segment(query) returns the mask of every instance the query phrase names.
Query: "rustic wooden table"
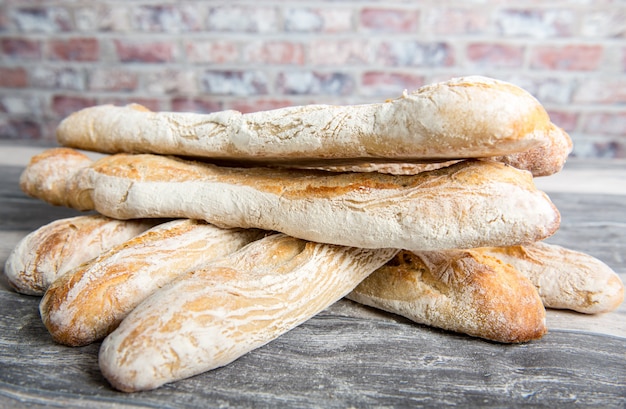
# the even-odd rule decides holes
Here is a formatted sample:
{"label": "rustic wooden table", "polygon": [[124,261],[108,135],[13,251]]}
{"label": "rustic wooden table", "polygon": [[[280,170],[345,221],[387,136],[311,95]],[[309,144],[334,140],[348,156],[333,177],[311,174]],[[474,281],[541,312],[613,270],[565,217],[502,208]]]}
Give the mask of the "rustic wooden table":
{"label": "rustic wooden table", "polygon": [[[192,408],[225,407],[275,408],[282,407],[312,408],[419,407],[577,407],[626,408],[626,304],[610,314],[590,316],[563,311],[548,310],[549,333],[542,340],[520,345],[503,345],[414,324],[404,319],[342,300],[309,321],[267,345],[246,355],[228,366],[148,392],[125,394],[111,389],[99,372],[97,361],[98,344],[77,348],[64,347],[53,342],[40,320],[38,309],[39,298],[14,293],[3,276],[0,280],[0,408],[72,407],[83,408]],[[570,160],[562,173],[537,180],[537,185],[548,193],[562,213],[562,228],[547,241],[592,254],[607,263],[626,281],[626,162]],[[45,147],[2,143],[0,149],[0,263],[2,267],[14,245],[29,232],[53,220],[78,214],[71,210],[53,207],[25,196],[18,187],[19,174],[30,158]]]}

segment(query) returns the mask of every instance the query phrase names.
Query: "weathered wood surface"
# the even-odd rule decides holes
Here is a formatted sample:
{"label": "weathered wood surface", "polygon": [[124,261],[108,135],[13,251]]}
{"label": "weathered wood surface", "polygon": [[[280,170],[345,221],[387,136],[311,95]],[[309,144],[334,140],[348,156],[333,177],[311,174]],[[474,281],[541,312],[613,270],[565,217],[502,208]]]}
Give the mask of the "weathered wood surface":
{"label": "weathered wood surface", "polygon": [[[553,310],[548,311],[549,333],[541,340],[521,345],[503,345],[413,324],[404,319],[343,300],[289,333],[225,367],[148,392],[125,394],[112,390],[99,373],[97,362],[98,343],[76,349],[55,344],[45,330],[38,314],[39,298],[17,294],[10,289],[3,277],[0,281],[0,408],[72,407],[81,408],[187,408],[232,407],[267,408],[290,407],[306,408],[425,407],[585,407],[626,408],[626,305],[609,314],[592,316]],[[589,253],[604,261],[626,279],[626,162],[571,161],[557,178],[536,181],[548,192],[562,214],[562,228],[548,241]],[[2,268],[11,249],[27,233],[52,220],[77,214],[71,210],[53,207],[26,197],[19,189],[17,182],[25,162],[41,148],[0,145],[0,263]]]}

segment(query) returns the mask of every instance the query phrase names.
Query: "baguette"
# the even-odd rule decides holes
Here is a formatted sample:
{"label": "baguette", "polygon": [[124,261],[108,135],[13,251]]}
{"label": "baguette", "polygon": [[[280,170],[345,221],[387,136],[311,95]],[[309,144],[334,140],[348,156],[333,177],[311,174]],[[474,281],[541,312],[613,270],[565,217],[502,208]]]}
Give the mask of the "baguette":
{"label": "baguette", "polygon": [[271,341],[312,317],[344,296],[368,275],[393,257],[397,250],[389,249],[360,249],[307,242],[281,234],[275,234],[254,242],[235,253],[195,271],[191,271],[179,277],[137,306],[102,343],[99,355],[99,363],[102,374],[117,389],[128,392],[153,389],[167,383],[186,378],[228,364],[246,353]]}
{"label": "baguette", "polygon": [[323,105],[296,106],[246,114],[231,110],[207,114],[175,112],[152,112],[137,104],[121,107],[106,105],[90,107],[74,113],[59,123],[56,135],[60,144],[64,146],[107,153],[151,153],[183,156],[260,161],[264,162],[343,159],[396,160],[474,158],[490,157],[526,151],[545,142],[554,128],[545,110],[535,98],[517,86],[490,78],[471,76],[425,86],[414,92],[383,103],[345,106]]}
{"label": "baguette", "polygon": [[[29,194],[38,194],[40,199],[82,210],[92,209],[108,216],[121,219],[162,217],[203,219],[220,227],[258,228],[264,230],[277,231],[306,240],[354,247],[373,248],[392,247],[418,251],[523,244],[537,241],[549,236],[557,230],[560,222],[559,212],[544,193],[536,189],[530,174],[496,162],[482,161],[467,161],[442,169],[411,176],[397,176],[381,174],[336,173],[258,168],[227,168],[158,155],[137,155],[119,154],[103,158],[87,167],[80,167],[73,172],[66,167],[64,156],[77,154],[61,148],[45,152],[34,160],[35,166],[27,166],[21,178],[22,189]],[[52,192],[48,195],[40,185],[48,186],[46,178],[67,177],[63,193]],[[40,163],[47,163],[46,168],[59,169],[42,176]],[[52,202],[49,197],[63,199]]]}
{"label": "baguette", "polygon": [[55,279],[75,267],[97,256],[108,249],[133,237],[154,226],[159,220],[129,220],[125,221],[112,219],[101,215],[83,215],[54,221],[30,233],[17,243],[7,259],[4,271],[9,283],[17,292],[30,295],[41,296]]}
{"label": "baguette", "polygon": [[[552,130],[547,132],[548,138],[544,143],[527,151],[483,159],[501,162],[522,170],[527,170],[535,177],[547,176],[557,173],[562,170],[567,158],[571,152],[573,145],[569,135],[556,126]],[[299,164],[295,162],[286,164],[282,163],[272,164],[276,166],[304,169],[315,169],[336,172],[378,172],[399,175],[414,175],[426,171],[442,168],[461,161],[461,159],[423,162],[414,162],[408,163],[404,162],[376,162],[351,160],[346,163],[335,162],[331,164],[320,162]]]}
{"label": "baguette", "polygon": [[[94,210],[117,219],[165,217],[201,219],[221,227],[255,228],[280,232],[306,240],[355,247],[372,248],[391,247],[412,250],[433,250],[522,244],[534,242],[549,236],[557,230],[560,222],[559,212],[546,195],[535,187],[530,174],[496,162],[468,161],[442,169],[411,176],[286,170],[265,168],[229,168],[157,155],[136,155],[120,154],[102,158],[89,166],[73,169],[66,166],[64,157],[76,155],[74,151],[62,148],[45,152],[34,160],[34,166],[27,166],[21,178],[22,189],[29,194],[38,193],[40,199],[64,197],[62,201],[49,202],[85,210]],[[49,184],[47,178],[67,180],[63,193],[54,192],[47,196],[41,187]],[[54,170],[42,175],[39,169],[42,163]]]}
{"label": "baguette", "polygon": [[159,225],[132,239],[112,248],[89,262],[81,265],[53,282],[40,302],[40,313],[43,322],[55,341],[70,346],[82,346],[101,339],[110,333],[128,313],[146,297],[179,275],[199,267],[211,260],[228,254],[263,236],[266,232],[249,229],[221,229],[200,221],[181,219]]}
{"label": "baguette", "polygon": [[552,244],[538,242],[522,246],[502,247],[476,249],[476,251],[486,255],[490,255],[510,264],[527,277],[536,287],[546,307],[558,309],[567,309],[587,314],[606,313],[614,310],[624,301],[624,286],[620,278],[611,268],[601,261],[590,255]]}
{"label": "baguette", "polygon": [[346,298],[357,302],[403,316],[418,323],[503,343],[519,343],[541,338],[547,331],[544,308],[535,288],[530,281],[509,265],[502,263],[498,259],[470,250],[451,250],[449,251],[417,252],[401,251],[388,263],[373,273],[355,288]]}

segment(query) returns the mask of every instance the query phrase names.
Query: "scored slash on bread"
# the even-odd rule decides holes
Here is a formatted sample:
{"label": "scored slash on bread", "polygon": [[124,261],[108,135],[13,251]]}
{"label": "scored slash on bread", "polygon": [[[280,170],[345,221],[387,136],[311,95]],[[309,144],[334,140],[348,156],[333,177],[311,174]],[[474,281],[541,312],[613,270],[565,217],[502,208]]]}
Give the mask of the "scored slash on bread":
{"label": "scored slash on bread", "polygon": [[418,323],[505,343],[525,342],[540,338],[547,332],[544,306],[535,288],[529,280],[510,265],[503,263],[496,258],[470,250],[449,250],[447,251],[417,252],[402,251],[388,263],[373,273],[355,288],[347,297],[354,301],[400,315]]}
{"label": "scored slash on bread", "polygon": [[513,266],[530,280],[535,286],[546,307],[558,309],[567,309],[588,314],[606,313],[614,310],[624,301],[624,286],[619,276],[607,265],[593,256],[556,245],[542,242],[537,242],[522,246],[500,247],[475,249],[476,252],[495,257]]}
{"label": "scored slash on bread", "polygon": [[[94,210],[113,218],[196,218],[223,227],[257,228],[277,231],[309,241],[365,248],[393,247],[417,251],[524,244],[541,240],[553,234],[559,227],[560,214],[544,192],[537,190],[530,173],[493,161],[466,161],[444,168],[407,176],[261,168],[230,168],[158,155],[116,154],[88,163],[73,159],[79,152],[66,148],[56,148],[35,156],[21,176],[20,183],[24,192],[55,205],[63,205],[82,210]],[[67,156],[80,165],[75,168],[67,166]],[[61,191],[47,191],[48,185]]]}
{"label": "scored slash on bread", "polygon": [[[542,105],[529,93],[510,83],[478,76],[470,76],[429,85],[386,102],[360,105],[306,105],[245,114],[232,110],[206,114],[178,112],[152,112],[137,104],[123,107],[104,105],[86,108],[72,114],[61,122],[57,129],[57,139],[62,146],[107,153],[149,153],[231,160],[246,160],[262,163],[335,161],[420,161],[494,157],[499,156],[511,163],[518,163],[526,169],[544,174],[559,171],[572,147],[569,136],[553,124]],[[531,150],[540,154],[531,154],[532,160],[506,156]],[[549,146],[556,140],[559,148]]]}
{"label": "scored slash on bread", "polygon": [[123,391],[136,391],[156,388],[162,384],[194,375],[228,364],[244,354],[269,342],[312,317],[344,296],[367,276],[398,253],[396,249],[362,249],[308,242],[276,233],[254,242],[237,252],[208,264],[203,268],[183,274],[138,305],[103,342],[100,349],[99,362],[102,373],[113,386]]}
{"label": "scored slash on bread", "polygon": [[139,234],[152,227],[161,221],[155,219],[129,220],[118,220],[99,215],[86,215],[56,220],[30,233],[18,242],[7,259],[4,271],[10,285],[17,291],[24,294],[41,296],[55,279],[74,267],[99,255],[104,251],[125,241]]}
{"label": "scored slash on bread", "polygon": [[179,275],[198,268],[215,258],[221,257],[238,250],[247,244],[264,236],[267,232],[251,229],[221,229],[201,221],[186,219],[180,219],[161,224],[139,235],[104,252],[90,261],[78,266],[53,282],[46,292],[40,304],[40,313],[43,322],[55,341],[66,345],[75,346],[85,345],[103,338],[114,329],[129,312],[146,297]]}

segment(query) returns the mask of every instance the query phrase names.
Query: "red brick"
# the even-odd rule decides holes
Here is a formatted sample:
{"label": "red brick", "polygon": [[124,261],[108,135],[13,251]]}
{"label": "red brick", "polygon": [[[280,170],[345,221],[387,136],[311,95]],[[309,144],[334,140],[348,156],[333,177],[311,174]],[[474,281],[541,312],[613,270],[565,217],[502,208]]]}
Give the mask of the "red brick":
{"label": "red brick", "polygon": [[297,105],[291,100],[283,99],[261,99],[251,100],[247,98],[246,99],[236,100],[229,104],[229,108],[236,110],[243,113],[247,113],[263,111],[276,109],[286,107]]}
{"label": "red brick", "polygon": [[251,6],[222,6],[209,9],[206,24],[209,31],[231,32],[250,32],[259,33],[274,32],[278,31],[278,19],[277,10],[271,7]]}
{"label": "red brick", "polygon": [[223,40],[214,40],[212,41],[187,41],[185,44],[185,50],[188,62],[199,63],[214,63],[218,64],[239,62],[239,45],[233,41]]}
{"label": "red brick", "polygon": [[276,86],[279,93],[293,95],[349,95],[353,93],[355,86],[354,80],[349,74],[337,72],[330,72],[291,71],[279,73]]}
{"label": "red brick", "polygon": [[97,39],[93,38],[74,38],[66,40],[56,39],[48,41],[49,55],[50,59],[54,60],[73,61],[97,61],[99,58],[99,43]]}
{"label": "red brick", "polygon": [[38,123],[30,119],[12,118],[0,119],[0,139],[29,140],[36,140],[41,139],[42,136],[40,127]]}
{"label": "red brick", "polygon": [[73,27],[71,14],[69,10],[61,7],[47,6],[49,7],[27,7],[14,9],[11,14],[11,18],[16,27],[22,32],[42,32],[46,33],[63,32],[71,31]]}
{"label": "red brick", "polygon": [[191,112],[205,114],[223,110],[221,101],[215,99],[203,97],[176,97],[171,100],[172,110],[176,112]]}
{"label": "red brick", "polygon": [[25,69],[20,67],[13,68],[7,67],[0,67],[0,87],[13,88],[23,88],[28,86],[28,75]]}
{"label": "red brick", "polygon": [[613,113],[590,113],[584,116],[584,119],[582,123],[582,128],[583,132],[594,135],[611,135],[626,136],[626,112],[615,112]]}
{"label": "red brick", "polygon": [[79,91],[83,91],[85,88],[85,78],[83,69],[64,66],[46,67],[48,66],[37,66],[31,70],[31,86],[36,88],[55,89],[62,89]]}
{"label": "red brick", "polygon": [[509,37],[525,37],[546,38],[571,36],[574,34],[577,21],[576,13],[572,10],[548,9],[505,9],[495,13],[496,25],[500,34]]}
{"label": "red brick", "polygon": [[384,32],[393,32],[397,33],[404,32],[418,32],[419,24],[420,11],[407,9],[364,8],[360,13],[360,21],[361,27],[369,31]]}
{"label": "red brick", "polygon": [[440,42],[431,43],[414,41],[398,41],[389,42],[382,42],[377,51],[376,58],[378,63],[388,66],[410,66],[433,67],[446,67],[454,65],[453,51],[448,44]]}
{"label": "red brick", "polygon": [[449,35],[462,34],[483,34],[488,33],[490,28],[489,14],[479,9],[461,9],[445,7],[431,9],[426,18],[426,23],[428,27],[428,31],[435,34]]}
{"label": "red brick", "polygon": [[580,115],[578,112],[570,112],[554,110],[547,110],[552,122],[556,125],[562,128],[567,132],[571,132],[576,131]]}
{"label": "red brick", "polygon": [[423,76],[404,73],[400,73],[372,71],[364,73],[362,79],[362,93],[369,96],[386,96],[389,98],[395,98],[400,96],[405,89],[410,92],[426,84]]}
{"label": "red brick", "polygon": [[343,65],[367,64],[371,63],[373,51],[371,43],[367,40],[349,39],[330,39],[326,40],[318,40],[311,42],[309,50],[309,63],[313,65],[322,66],[328,65],[332,66]]}
{"label": "red brick", "polygon": [[304,48],[302,44],[285,41],[258,41],[248,43],[243,50],[244,62],[251,63],[285,65],[300,65],[304,64]]}
{"label": "red brick", "polygon": [[1,41],[2,51],[5,58],[19,60],[26,60],[31,61],[40,60],[42,55],[41,48],[41,43],[39,40],[24,38],[3,38]]}
{"label": "red brick", "polygon": [[138,74],[123,68],[124,67],[108,68],[96,69],[89,74],[89,89],[99,91],[124,91],[132,91],[137,89],[139,80]]}
{"label": "red brick", "polygon": [[470,65],[474,67],[487,68],[522,68],[524,57],[524,46],[499,44],[479,43],[467,45],[467,58]]}
{"label": "red brick", "polygon": [[134,29],[143,32],[169,32],[174,33],[183,32],[198,31],[202,29],[202,23],[198,8],[188,5],[174,4],[176,5],[151,5],[139,6],[133,9],[132,16],[132,25]]}
{"label": "red brick", "polygon": [[581,81],[572,100],[577,103],[594,104],[626,104],[626,79],[622,77],[617,78],[602,78],[588,79]]}
{"label": "red brick", "polygon": [[208,70],[202,76],[201,81],[203,91],[210,94],[221,95],[259,95],[268,93],[268,82],[267,73],[260,71],[218,71]]}
{"label": "red brick", "polygon": [[175,43],[170,41],[132,41],[119,39],[114,41],[115,48],[119,59],[122,62],[162,63],[175,61]]}
{"label": "red brick", "polygon": [[81,97],[77,96],[60,95],[56,95],[52,97],[51,105],[51,109],[54,114],[59,117],[62,118],[67,116],[74,112],[87,107],[96,105],[96,100],[92,98]]}
{"label": "red brick", "polygon": [[531,58],[531,67],[535,69],[565,70],[578,71],[592,71],[597,69],[601,65],[603,54],[603,46],[599,45],[570,45],[566,46],[538,46],[532,49]]}

